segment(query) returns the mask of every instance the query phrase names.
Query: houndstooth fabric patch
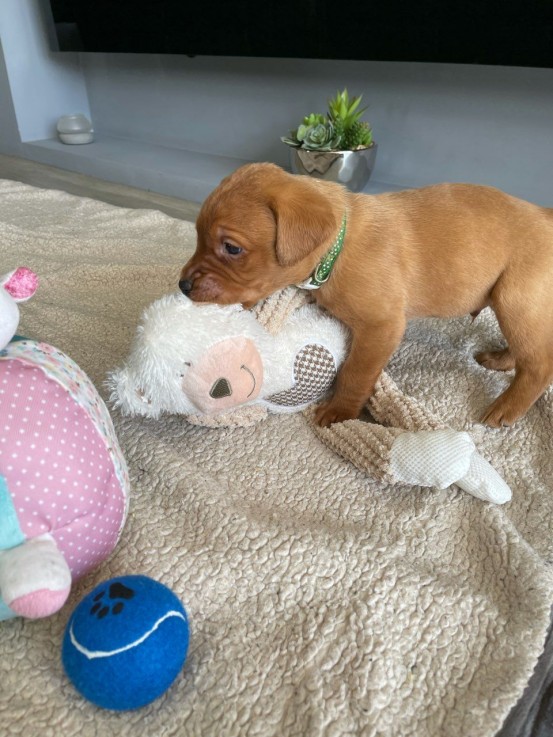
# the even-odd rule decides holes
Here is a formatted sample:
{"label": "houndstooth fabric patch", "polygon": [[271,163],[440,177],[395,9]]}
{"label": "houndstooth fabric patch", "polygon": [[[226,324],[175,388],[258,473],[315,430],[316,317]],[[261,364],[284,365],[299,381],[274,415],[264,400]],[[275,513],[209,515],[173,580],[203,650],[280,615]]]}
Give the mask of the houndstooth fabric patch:
{"label": "houndstooth fabric patch", "polygon": [[296,407],[317,400],[330,388],[335,378],[337,370],[334,358],[331,352],[323,346],[316,344],[309,344],[299,351],[294,361],[294,372],[295,386],[289,389],[269,397],[267,401],[280,406]]}

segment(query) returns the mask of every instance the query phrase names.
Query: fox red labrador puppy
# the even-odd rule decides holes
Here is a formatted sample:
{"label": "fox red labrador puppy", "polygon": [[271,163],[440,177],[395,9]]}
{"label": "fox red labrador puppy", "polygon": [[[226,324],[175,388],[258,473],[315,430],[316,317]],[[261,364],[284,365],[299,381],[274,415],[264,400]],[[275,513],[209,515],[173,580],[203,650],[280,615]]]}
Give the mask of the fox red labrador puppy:
{"label": "fox red labrador puppy", "polygon": [[340,370],[332,397],[318,408],[317,419],[324,426],[358,416],[381,372],[400,342],[409,318],[428,316],[450,317],[476,312],[491,305],[508,344],[503,350],[479,353],[475,358],[487,368],[505,371],[515,369],[513,382],[485,411],[482,421],[493,427],[511,424],[523,415],[553,380],[553,210],[530,204],[489,187],[464,184],[444,184],[374,196],[351,193],[339,184],[289,174],[275,165],[263,163],[243,166],[225,179],[204,202],[197,220],[197,251],[183,269],[179,286],[194,301],[251,305],[288,285],[311,287],[316,301],[350,328],[352,336],[350,353]]}

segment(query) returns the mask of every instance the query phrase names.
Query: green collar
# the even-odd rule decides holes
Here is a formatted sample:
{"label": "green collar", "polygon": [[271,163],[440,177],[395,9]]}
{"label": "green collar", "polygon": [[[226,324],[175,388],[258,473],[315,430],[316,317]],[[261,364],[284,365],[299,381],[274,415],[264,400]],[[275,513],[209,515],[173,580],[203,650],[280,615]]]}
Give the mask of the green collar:
{"label": "green collar", "polygon": [[342,249],[346,231],[346,214],[344,213],[342,223],[336,240],[328,252],[319,263],[314,271],[307,280],[297,286],[302,289],[311,290],[320,288],[329,278],[335,263]]}

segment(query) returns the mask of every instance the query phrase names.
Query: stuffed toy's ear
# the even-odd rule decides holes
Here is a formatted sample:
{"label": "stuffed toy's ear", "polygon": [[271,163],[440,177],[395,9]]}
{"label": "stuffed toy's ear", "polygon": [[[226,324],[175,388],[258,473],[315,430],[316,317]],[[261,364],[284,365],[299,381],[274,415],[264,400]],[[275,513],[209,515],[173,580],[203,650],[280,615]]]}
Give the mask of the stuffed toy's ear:
{"label": "stuffed toy's ear", "polygon": [[295,177],[292,181],[279,188],[278,194],[273,197],[269,205],[276,222],[276,254],[279,264],[285,267],[292,266],[298,263],[323,244],[329,243],[337,236],[340,226],[340,220],[337,220],[333,207],[326,197],[301,177]]}
{"label": "stuffed toy's ear", "polygon": [[26,267],[20,267],[15,270],[6,274],[0,278],[0,284],[16,302],[22,302],[31,298],[37,290],[38,284],[38,277],[34,272]]}
{"label": "stuffed toy's ear", "polygon": [[151,398],[147,390],[137,383],[128,367],[124,367],[109,374],[105,385],[111,390],[110,402],[115,406],[121,408],[123,414],[134,416],[146,416],[159,417],[159,409],[153,406]]}

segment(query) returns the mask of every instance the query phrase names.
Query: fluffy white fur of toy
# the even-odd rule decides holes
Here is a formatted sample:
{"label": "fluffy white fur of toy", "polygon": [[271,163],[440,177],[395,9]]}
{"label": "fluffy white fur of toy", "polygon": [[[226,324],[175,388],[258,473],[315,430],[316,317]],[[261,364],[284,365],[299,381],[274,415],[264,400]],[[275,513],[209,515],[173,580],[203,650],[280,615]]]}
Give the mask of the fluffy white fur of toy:
{"label": "fluffy white fur of toy", "polygon": [[135,336],[130,353],[123,367],[111,373],[108,379],[112,402],[126,414],[147,416],[157,418],[164,412],[188,415],[197,413],[199,409],[183,389],[183,382],[191,368],[214,346],[228,338],[247,338],[252,341],[261,357],[263,369],[263,381],[260,393],[254,400],[239,404],[261,404],[276,412],[298,411],[310,402],[292,407],[281,407],[267,401],[270,396],[292,388],[294,384],[294,363],[297,355],[306,345],[315,343],[323,346],[333,355],[336,368],[343,361],[347,348],[348,335],[346,330],[338,321],[326,316],[314,305],[306,305],[291,316],[283,330],[276,336],[272,335],[259,323],[254,314],[237,305],[225,306],[194,303],[182,294],[170,294],[159,299],[145,309]]}

